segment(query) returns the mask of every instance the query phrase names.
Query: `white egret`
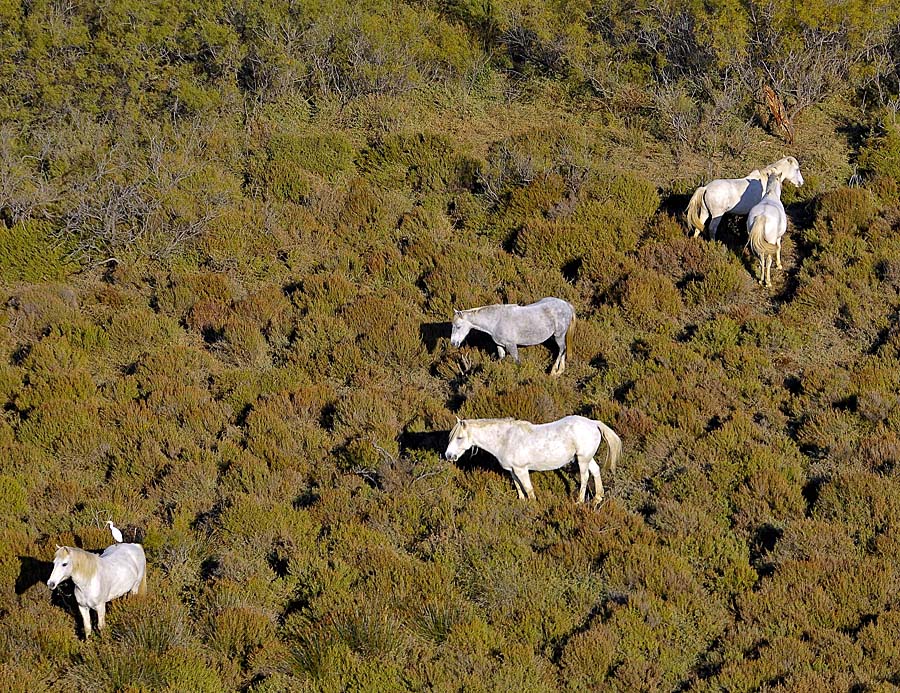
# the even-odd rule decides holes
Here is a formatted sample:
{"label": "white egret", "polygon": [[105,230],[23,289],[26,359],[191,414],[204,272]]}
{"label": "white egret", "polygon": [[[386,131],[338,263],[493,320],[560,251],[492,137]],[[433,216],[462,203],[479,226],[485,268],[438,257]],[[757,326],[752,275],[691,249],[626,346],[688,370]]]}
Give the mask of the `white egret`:
{"label": "white egret", "polygon": [[115,526],[111,520],[107,520],[107,524],[109,527],[114,540],[117,542],[123,542],[123,536],[121,531]]}

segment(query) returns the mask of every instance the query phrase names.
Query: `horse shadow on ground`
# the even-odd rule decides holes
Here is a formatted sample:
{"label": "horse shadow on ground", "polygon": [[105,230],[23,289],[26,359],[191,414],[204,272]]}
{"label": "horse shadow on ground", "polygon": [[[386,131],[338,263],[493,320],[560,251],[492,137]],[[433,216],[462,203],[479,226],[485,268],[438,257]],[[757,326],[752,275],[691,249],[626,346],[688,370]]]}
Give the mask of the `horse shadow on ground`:
{"label": "horse shadow on ground", "polygon": [[38,583],[45,583],[52,573],[54,562],[40,560],[29,556],[19,556],[20,568],[19,574],[15,583],[15,593],[20,596]]}
{"label": "horse shadow on ground", "polygon": [[[435,350],[441,338],[450,339],[452,328],[451,322],[433,322],[422,324],[419,329],[421,339],[429,353]],[[486,352],[497,357],[497,345],[489,335],[476,329],[472,329],[463,342],[464,346],[475,348]]]}
{"label": "horse shadow on ground", "polygon": [[[439,430],[435,431],[413,432],[403,432],[398,439],[400,446],[401,454],[415,450],[430,451],[436,453],[442,460],[449,441],[449,430]],[[463,471],[479,470],[496,472],[502,469],[494,456],[482,450],[472,449],[453,464],[459,469]]]}
{"label": "horse shadow on ground", "polygon": [[[15,584],[15,595],[22,595],[39,583],[46,584],[53,570],[53,562],[40,560],[30,556],[19,556],[20,568]],[[66,612],[71,618],[80,637],[84,636],[83,627],[77,602],[74,595],[74,583],[70,580],[65,580],[55,589],[50,592],[50,603]]]}
{"label": "horse shadow on ground", "polygon": [[437,431],[407,432],[401,433],[398,439],[401,454],[411,451],[429,451],[437,453],[442,458],[448,442],[449,430],[439,430]]}
{"label": "horse shadow on ground", "polygon": [[666,196],[661,199],[658,211],[669,215],[676,219],[683,218],[693,193],[686,193],[684,194],[671,194]]}
{"label": "horse shadow on ground", "polygon": [[419,329],[421,339],[429,353],[433,351],[436,347],[439,339],[444,338],[449,339],[451,334],[452,326],[450,322],[432,322],[422,324]]}

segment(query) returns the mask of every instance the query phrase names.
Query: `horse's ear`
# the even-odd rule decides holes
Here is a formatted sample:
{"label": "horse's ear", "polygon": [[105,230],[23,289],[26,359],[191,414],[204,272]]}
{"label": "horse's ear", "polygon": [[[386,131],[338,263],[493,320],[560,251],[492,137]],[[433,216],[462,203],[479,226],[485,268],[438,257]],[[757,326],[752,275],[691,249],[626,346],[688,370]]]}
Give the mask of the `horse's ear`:
{"label": "horse's ear", "polygon": [[461,311],[457,309],[454,309],[454,316],[459,316],[461,313]]}
{"label": "horse's ear", "polygon": [[62,548],[60,545],[56,544],[56,550],[58,550]]}
{"label": "horse's ear", "polygon": [[461,422],[460,418],[457,416],[455,416],[457,424],[460,424]]}

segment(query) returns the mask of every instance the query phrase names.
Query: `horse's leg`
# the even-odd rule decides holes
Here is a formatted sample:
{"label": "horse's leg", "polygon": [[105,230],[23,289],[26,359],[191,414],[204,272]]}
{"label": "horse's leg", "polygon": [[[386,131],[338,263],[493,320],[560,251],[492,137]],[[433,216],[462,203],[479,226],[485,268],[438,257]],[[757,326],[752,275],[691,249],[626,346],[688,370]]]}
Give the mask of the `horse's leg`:
{"label": "horse's leg", "polygon": [[716,240],[716,236],[718,227],[723,217],[721,215],[712,217],[710,222],[709,227],[710,240]]}
{"label": "horse's leg", "polygon": [[503,346],[516,363],[520,363],[518,354],[517,345],[514,343],[510,343]]}
{"label": "horse's leg", "polygon": [[781,256],[781,239],[779,238],[776,243],[776,269],[783,269],[782,265]]}
{"label": "horse's leg", "polygon": [[554,335],[554,337],[558,347],[558,354],[553,367],[551,370],[551,375],[559,375],[564,372],[566,363],[566,356],[565,333],[564,331],[561,335]]}
{"label": "horse's leg", "polygon": [[98,616],[98,631],[102,631],[105,626],[105,620],[106,606],[105,602],[101,601],[98,605],[96,609]]}
{"label": "horse's leg", "polygon": [[506,355],[506,351],[504,347],[503,346],[498,344],[497,347],[498,354],[499,360],[500,360],[504,359]]}
{"label": "horse's leg", "polygon": [[579,468],[579,475],[580,483],[578,499],[577,503],[583,503],[585,500],[589,476],[589,461],[584,460],[581,456],[576,456],[576,460]]}
{"label": "horse's leg", "polygon": [[588,468],[590,473],[593,478],[595,491],[594,502],[595,505],[599,505],[602,501],[604,497],[604,489],[601,478],[600,467],[593,458],[589,461]]}
{"label": "horse's leg", "polygon": [[130,594],[133,595],[141,595],[146,593],[146,571],[142,576],[140,581],[131,589]]}
{"label": "horse's leg", "polygon": [[514,471],[511,468],[510,472],[513,482],[515,488],[519,499],[527,498],[523,492],[523,488],[516,475]]}
{"label": "horse's leg", "polygon": [[513,472],[524,490],[528,498],[532,500],[537,499],[529,477],[528,470],[524,469],[513,468]]}
{"label": "horse's leg", "polygon": [[86,606],[79,604],[78,607],[82,620],[84,629],[85,637],[86,641],[91,635],[92,631],[90,615],[90,609]]}

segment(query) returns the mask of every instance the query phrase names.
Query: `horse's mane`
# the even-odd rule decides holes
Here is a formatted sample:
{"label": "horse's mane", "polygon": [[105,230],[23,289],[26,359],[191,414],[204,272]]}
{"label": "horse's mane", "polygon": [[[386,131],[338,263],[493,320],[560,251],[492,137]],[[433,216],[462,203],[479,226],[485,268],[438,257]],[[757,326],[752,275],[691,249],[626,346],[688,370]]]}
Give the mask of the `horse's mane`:
{"label": "horse's mane", "polygon": [[518,304],[495,304],[478,307],[459,311],[461,313],[476,313],[482,311],[513,306],[518,306]]}
{"label": "horse's mane", "polygon": [[483,427],[500,423],[514,424],[532,426],[533,424],[523,420],[519,420],[512,417],[504,417],[502,418],[468,419],[461,422],[467,425],[477,427]]}
{"label": "horse's mane", "polygon": [[82,579],[88,580],[94,577],[99,567],[99,559],[97,555],[83,550],[76,547],[68,547],[62,547],[67,549],[71,557],[72,563],[72,575]]}
{"label": "horse's mane", "polygon": [[773,173],[779,173],[784,174],[785,172],[786,164],[790,166],[792,157],[784,157],[777,161],[764,167],[760,171],[765,177]]}

